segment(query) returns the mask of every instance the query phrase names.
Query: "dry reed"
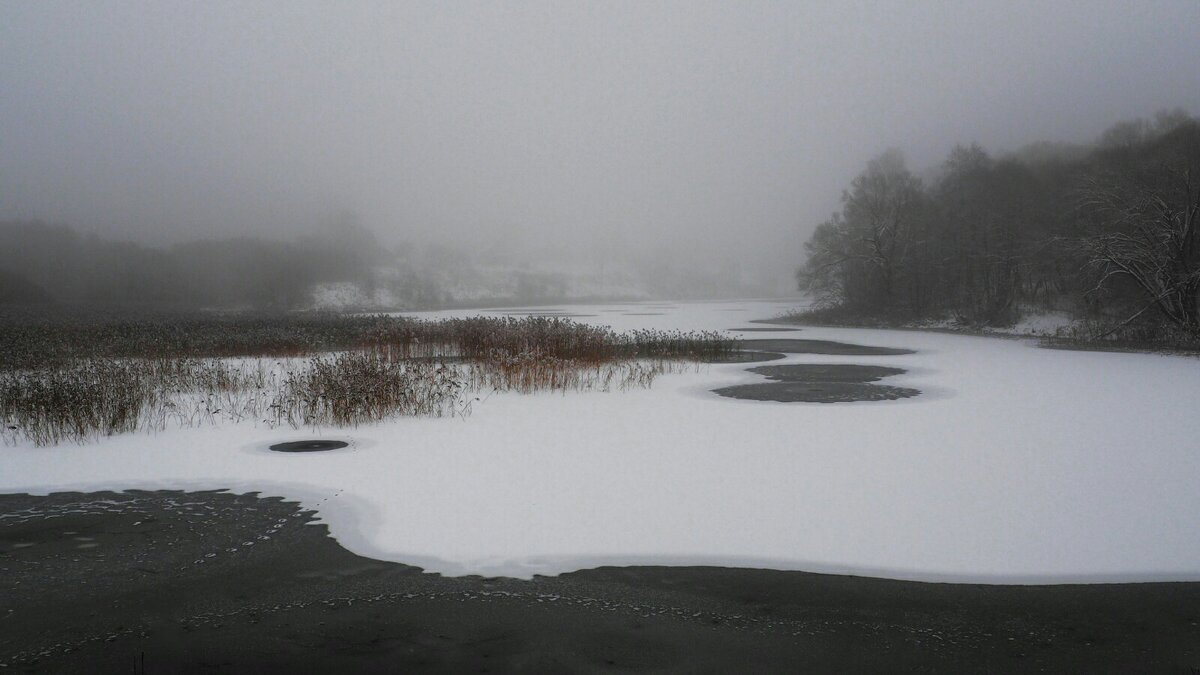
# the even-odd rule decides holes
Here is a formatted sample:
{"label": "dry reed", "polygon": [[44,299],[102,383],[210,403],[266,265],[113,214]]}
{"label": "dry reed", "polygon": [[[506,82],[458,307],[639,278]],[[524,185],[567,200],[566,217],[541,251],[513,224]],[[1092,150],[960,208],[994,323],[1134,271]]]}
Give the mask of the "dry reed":
{"label": "dry reed", "polygon": [[736,343],[717,334],[641,331],[624,334],[555,317],[481,318],[422,321],[400,317],[312,314],[275,316],[245,315],[164,316],[32,321],[0,328],[0,433],[7,443],[26,439],[41,446],[105,435],[248,420],[273,426],[353,426],[406,415],[441,416],[469,413],[473,392],[600,391],[649,386],[658,374],[736,350]]}

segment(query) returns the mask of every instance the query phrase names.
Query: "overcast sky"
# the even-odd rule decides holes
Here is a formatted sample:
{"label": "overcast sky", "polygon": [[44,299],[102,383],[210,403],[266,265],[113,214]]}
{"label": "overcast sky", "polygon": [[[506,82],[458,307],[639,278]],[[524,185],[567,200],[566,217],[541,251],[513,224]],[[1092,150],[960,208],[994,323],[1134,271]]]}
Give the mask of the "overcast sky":
{"label": "overcast sky", "polygon": [[841,190],[870,157],[894,145],[918,168],[937,164],[954,143],[977,141],[992,150],[1010,150],[1038,139],[1087,141],[1116,121],[1175,106],[1200,113],[1200,1],[1072,2],[612,2],[494,3],[438,2],[20,2],[0,1],[0,217],[37,218],[156,243],[235,233],[287,235],[346,210],[390,240],[569,242],[580,247],[694,247],[772,264],[799,259],[801,239],[837,206]]}

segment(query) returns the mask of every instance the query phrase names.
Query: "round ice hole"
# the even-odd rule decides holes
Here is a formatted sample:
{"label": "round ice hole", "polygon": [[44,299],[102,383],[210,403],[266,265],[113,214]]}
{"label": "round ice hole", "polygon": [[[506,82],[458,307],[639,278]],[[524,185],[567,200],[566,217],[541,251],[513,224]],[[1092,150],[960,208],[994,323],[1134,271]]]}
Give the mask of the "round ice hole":
{"label": "round ice hole", "polygon": [[279,443],[270,446],[270,450],[281,452],[314,452],[338,449],[347,447],[349,445],[346,441],[332,440],[302,440],[296,441]]}

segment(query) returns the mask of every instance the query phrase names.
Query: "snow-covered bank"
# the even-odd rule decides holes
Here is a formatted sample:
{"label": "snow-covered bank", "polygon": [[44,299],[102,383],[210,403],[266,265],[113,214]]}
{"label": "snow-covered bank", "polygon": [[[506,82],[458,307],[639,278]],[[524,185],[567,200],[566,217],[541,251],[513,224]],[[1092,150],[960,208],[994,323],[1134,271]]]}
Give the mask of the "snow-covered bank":
{"label": "snow-covered bank", "polygon": [[[1194,514],[1200,512],[1200,425],[1193,411],[1200,391],[1200,360],[1185,357],[1041,350],[1027,342],[910,331],[804,328],[795,337],[914,349],[912,356],[791,356],[775,363],[864,363],[904,368],[887,383],[923,390],[912,400],[822,405],[741,401],[717,397],[711,388],[762,380],[738,364],[703,366],[693,372],[661,376],[650,391],[491,396],[466,419],[405,419],[376,426],[311,434],[242,425],[115,437],[85,446],[0,448],[0,488],[2,492],[178,487],[251,489],[298,499],[319,510],[335,537],[354,552],[423,566],[432,571],[527,576],[608,564],[709,564],[845,572],[911,579],[1003,582],[1200,580],[1200,538]],[[789,303],[673,303],[554,307],[615,328],[729,329],[786,312]],[[265,451],[269,443],[307,437],[351,438],[352,449],[288,456]],[[478,310],[421,314],[431,317],[472,315]]]}

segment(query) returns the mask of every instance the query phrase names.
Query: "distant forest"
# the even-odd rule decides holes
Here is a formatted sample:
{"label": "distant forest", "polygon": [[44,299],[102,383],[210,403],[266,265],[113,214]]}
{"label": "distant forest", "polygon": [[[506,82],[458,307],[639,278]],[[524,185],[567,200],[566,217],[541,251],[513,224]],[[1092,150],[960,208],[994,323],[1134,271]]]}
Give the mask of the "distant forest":
{"label": "distant forest", "polygon": [[137,305],[141,306],[285,309],[308,304],[313,284],[346,281],[370,285],[372,270],[381,253],[373,235],[366,229],[354,226],[289,241],[243,238],[198,241],[160,248],[84,235],[65,225],[51,225],[36,221],[0,222],[0,304]]}
{"label": "distant forest", "polygon": [[1008,156],[993,157],[976,145],[955,147],[938,170],[924,180],[910,172],[898,151],[889,151],[871,161],[843,193],[841,210],[819,225],[805,246],[806,260],[796,274],[801,288],[816,296],[818,309],[811,315],[836,322],[894,324],[941,320],[968,326],[1007,326],[1029,313],[1053,310],[1068,312],[1093,328],[1089,337],[1151,338],[1168,334],[1200,339],[1200,121],[1179,110],[1114,125],[1090,146],[1038,142]]}
{"label": "distant forest", "polygon": [[352,216],[327,221],[320,232],[290,239],[249,237],[207,239],[160,247],[84,234],[67,225],[30,221],[0,221],[0,308],[18,305],[55,311],[73,308],[195,310],[289,310],[320,309],[376,311],[665,298],[747,297],[778,292],[785,277],[755,276],[735,258],[710,266],[651,247],[587,259],[557,259],[555,252],[526,251],[484,242],[472,245],[404,241],[388,246]]}

